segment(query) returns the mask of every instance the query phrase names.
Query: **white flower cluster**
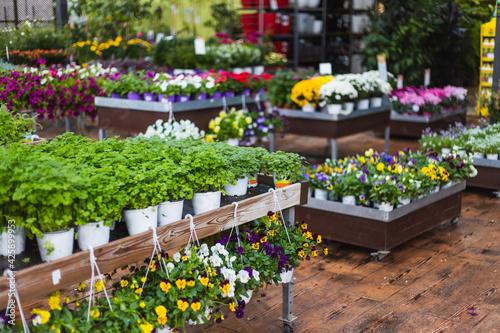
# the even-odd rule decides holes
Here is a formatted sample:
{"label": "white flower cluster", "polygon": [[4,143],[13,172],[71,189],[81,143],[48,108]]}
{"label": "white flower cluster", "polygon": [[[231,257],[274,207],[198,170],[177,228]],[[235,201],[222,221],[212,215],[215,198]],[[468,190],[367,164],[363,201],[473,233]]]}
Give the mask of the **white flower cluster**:
{"label": "white flower cluster", "polygon": [[212,89],[215,85],[214,78],[210,76],[203,77],[199,75],[185,75],[183,74],[173,77],[167,74],[157,74],[153,79],[154,83],[152,84],[159,87],[163,93],[166,93],[170,87],[178,87],[179,91],[188,90],[188,87],[190,87],[194,90],[198,90],[203,86],[208,89]]}
{"label": "white flower cluster", "polygon": [[351,74],[339,75],[334,78],[342,81],[347,81],[351,83],[358,91],[359,95],[362,91],[368,95],[382,95],[390,93],[393,90],[390,84],[379,77],[378,71],[371,71],[360,74]]}
{"label": "white flower cluster", "polygon": [[163,119],[158,119],[155,124],[148,127],[145,134],[140,133],[139,136],[149,138],[155,136],[169,140],[176,140],[190,138],[197,139],[202,138],[206,135],[204,131],[200,131],[198,127],[193,123],[189,120],[180,120],[179,122],[173,121],[169,121],[163,122]]}
{"label": "white flower cluster", "polygon": [[358,92],[350,82],[338,80],[336,78],[322,85],[319,90],[319,99],[321,100],[320,105],[323,106],[327,104],[340,104],[346,100],[353,100],[358,97]]}
{"label": "white flower cluster", "polygon": [[216,64],[221,64],[227,67],[239,67],[239,65],[250,66],[259,62],[261,58],[262,54],[261,50],[256,47],[251,47],[247,45],[241,44],[237,44],[234,43],[230,44],[222,44],[215,46],[207,46],[207,53],[213,55]]}

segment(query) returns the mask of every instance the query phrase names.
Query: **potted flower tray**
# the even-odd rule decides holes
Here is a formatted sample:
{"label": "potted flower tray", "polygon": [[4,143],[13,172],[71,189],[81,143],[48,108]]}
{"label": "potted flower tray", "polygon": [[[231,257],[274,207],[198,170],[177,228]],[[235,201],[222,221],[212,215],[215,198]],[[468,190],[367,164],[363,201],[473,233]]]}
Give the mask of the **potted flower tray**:
{"label": "potted flower tray", "polygon": [[[470,186],[483,188],[496,190],[500,190],[500,160],[491,160],[483,158],[474,158],[473,166],[478,170],[476,177],[471,178],[467,179],[467,185]],[[500,197],[500,193],[496,195]]]}
{"label": "potted flower tray", "polygon": [[386,212],[367,207],[346,205],[339,202],[310,198],[307,205],[296,207],[295,212],[297,220],[307,220],[311,232],[320,233],[324,238],[335,241],[364,247],[377,250],[377,252],[372,253],[377,261],[381,261],[389,253],[391,249],[439,225],[444,222],[449,221],[454,225],[458,223],[458,219],[461,213],[462,201],[462,193],[466,185],[464,181],[413,202],[405,206],[397,208],[390,212]]}
{"label": "potted flower tray", "polygon": [[467,108],[461,108],[459,109],[454,109],[453,111],[431,116],[419,116],[405,115],[392,111],[390,116],[391,120],[390,125],[392,129],[391,134],[395,136],[401,136],[415,138],[420,138],[424,130],[430,127],[432,131],[437,131],[441,129],[447,129],[449,125],[458,122],[465,124],[466,122],[466,118]]}
{"label": "potted flower tray", "polygon": [[[150,102],[139,100],[132,100],[102,97],[95,97],[95,104],[98,110],[99,120],[99,135],[100,139],[107,138],[109,130],[133,133],[145,132],[148,126],[155,123],[156,120],[161,119],[165,121],[169,120],[170,106],[168,103],[155,102]],[[189,119],[201,130],[208,131],[208,125],[210,120],[216,117],[223,108],[225,103],[226,107],[240,107],[244,104],[249,105],[266,101],[266,94],[259,94],[255,97],[245,96],[239,96],[224,98],[190,101],[171,104],[173,113],[178,120],[183,119]]]}

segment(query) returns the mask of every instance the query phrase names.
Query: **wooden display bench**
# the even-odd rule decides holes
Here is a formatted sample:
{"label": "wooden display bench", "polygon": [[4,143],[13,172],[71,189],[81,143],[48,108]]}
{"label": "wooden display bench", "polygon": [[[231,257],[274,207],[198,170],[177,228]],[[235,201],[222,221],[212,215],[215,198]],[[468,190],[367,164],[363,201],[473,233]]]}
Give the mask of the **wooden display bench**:
{"label": "wooden display bench", "polygon": [[390,122],[390,117],[391,103],[384,97],[382,107],[364,110],[356,110],[348,115],[332,115],[325,112],[304,112],[300,110],[279,109],[280,113],[285,116],[289,125],[289,129],[286,133],[309,136],[330,138],[331,148],[331,158],[335,160],[338,156],[337,141],[338,138],[355,134],[361,132],[385,127],[385,151],[389,152]]}
{"label": "wooden display bench", "polygon": [[[48,295],[52,292],[78,283],[91,278],[91,264],[89,258],[89,250],[74,253],[70,256],[51,262],[43,263],[19,270],[15,274],[15,281],[21,302]],[[106,273],[127,265],[143,260],[151,256],[153,249],[153,243],[152,232],[147,232],[125,237],[94,249],[94,253],[101,272]],[[251,195],[240,197],[223,197],[223,202],[238,202],[237,210],[238,224],[243,224],[263,216],[276,208],[273,193],[267,191],[268,187],[261,184],[272,185],[268,177],[259,177],[259,188],[254,188],[250,190]],[[231,228],[234,224],[234,205],[230,204],[217,209],[193,216],[193,220],[199,240]],[[156,232],[163,251],[176,250],[187,243],[190,235],[190,220],[186,218],[177,222],[157,228]],[[275,191],[280,205],[290,221],[295,221],[294,206],[307,204],[308,182],[299,182]],[[282,319],[286,330],[293,326],[293,282],[283,284],[283,298],[284,302]],[[0,304],[7,304],[10,284],[6,276],[1,276],[0,281]]]}
{"label": "wooden display bench", "polygon": [[318,233],[327,239],[377,250],[378,252],[372,253],[377,261],[381,261],[389,253],[391,249],[447,221],[456,224],[461,213],[462,201],[462,192],[465,188],[465,182],[453,186],[389,212],[385,212],[372,208],[346,205],[338,202],[309,198],[308,205],[297,207],[295,212],[297,220],[307,220],[311,232]]}
{"label": "wooden display bench", "polygon": [[446,113],[430,116],[432,117],[403,115],[393,111],[391,111],[391,120],[390,125],[392,129],[391,135],[415,138],[420,138],[423,131],[427,128],[431,128],[431,130],[435,132],[440,130],[444,130],[448,128],[450,124],[454,124],[455,122],[459,122],[465,125],[466,121],[467,108],[460,109],[457,109]]}
{"label": "wooden display bench", "polygon": [[244,103],[248,106],[254,104],[264,102],[266,98],[266,94],[259,94],[254,97],[244,96],[240,96],[225,98],[197,100],[179,103],[173,103],[151,102],[101,97],[95,97],[95,104],[98,110],[99,126],[99,135],[100,139],[107,138],[109,130],[133,133],[144,133],[149,126],[154,124],[159,119],[166,121],[169,119],[170,109],[170,104],[174,115],[177,119],[189,119],[201,130],[208,130],[209,121],[217,116],[224,107],[224,104],[227,108],[236,107],[242,107]]}
{"label": "wooden display bench", "polygon": [[[467,185],[470,186],[500,191],[500,160],[490,160],[482,158],[474,158],[473,166],[478,170],[476,177],[471,178],[467,179]],[[496,195],[500,197],[500,193]]]}

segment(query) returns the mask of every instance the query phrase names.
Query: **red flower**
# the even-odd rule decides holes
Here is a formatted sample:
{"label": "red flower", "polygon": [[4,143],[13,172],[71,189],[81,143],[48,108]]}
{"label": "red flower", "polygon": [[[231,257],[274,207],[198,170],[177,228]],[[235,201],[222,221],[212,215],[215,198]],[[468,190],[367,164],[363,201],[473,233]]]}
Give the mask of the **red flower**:
{"label": "red flower", "polygon": [[268,73],[263,73],[262,76],[261,76],[264,81],[267,81],[271,79],[272,77],[272,75]]}

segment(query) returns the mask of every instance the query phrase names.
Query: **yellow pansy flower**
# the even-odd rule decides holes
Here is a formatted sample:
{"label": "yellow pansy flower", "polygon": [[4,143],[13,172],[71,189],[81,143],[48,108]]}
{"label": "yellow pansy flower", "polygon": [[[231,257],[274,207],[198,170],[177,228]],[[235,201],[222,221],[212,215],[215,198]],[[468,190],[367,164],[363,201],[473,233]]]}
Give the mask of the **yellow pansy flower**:
{"label": "yellow pansy flower", "polygon": [[185,310],[189,307],[189,303],[186,301],[179,299],[177,302],[177,306],[182,312],[187,311]]}

